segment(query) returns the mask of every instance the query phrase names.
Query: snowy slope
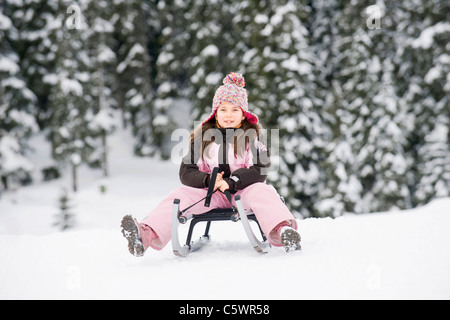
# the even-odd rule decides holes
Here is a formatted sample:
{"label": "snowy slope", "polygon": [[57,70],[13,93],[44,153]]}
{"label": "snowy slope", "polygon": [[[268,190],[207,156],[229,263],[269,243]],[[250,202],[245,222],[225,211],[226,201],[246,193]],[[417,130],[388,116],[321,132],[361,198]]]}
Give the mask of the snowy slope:
{"label": "snowy slope", "polygon": [[[57,210],[60,187],[70,187],[69,174],[57,181],[35,184],[13,193],[5,193],[0,200],[0,299],[238,299],[450,299],[450,198],[438,199],[424,207],[406,211],[341,217],[336,219],[311,219],[299,220],[303,251],[287,254],[277,247],[265,255],[259,255],[251,248],[239,223],[216,223],[211,226],[212,241],[207,247],[184,258],[174,257],[170,245],[160,252],[150,251],[142,258],[135,258],[128,253],[126,241],[120,233],[120,218],[129,212],[140,220],[163,197],[178,185],[178,164],[131,157],[131,137],[125,133],[114,134],[109,142],[111,150],[111,178],[103,179],[100,172],[82,168],[80,175],[80,191],[71,197],[78,226],[67,232],[58,232],[52,225]],[[107,194],[101,194],[98,187],[103,183],[107,186]],[[36,153],[36,164],[45,162],[44,156]],[[37,136],[35,143],[45,144]]]}

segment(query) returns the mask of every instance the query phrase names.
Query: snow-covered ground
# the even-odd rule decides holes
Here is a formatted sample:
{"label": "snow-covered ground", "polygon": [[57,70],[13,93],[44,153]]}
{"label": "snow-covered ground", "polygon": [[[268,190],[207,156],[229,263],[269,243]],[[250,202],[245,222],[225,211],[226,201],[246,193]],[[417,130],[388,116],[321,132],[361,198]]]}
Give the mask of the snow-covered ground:
{"label": "snow-covered ground", "polygon": [[[258,255],[250,246],[240,223],[216,223],[211,226],[212,241],[209,245],[185,258],[173,256],[170,244],[160,252],[148,251],[143,258],[135,258],[128,253],[126,241],[120,233],[120,221],[123,215],[130,213],[139,219],[144,217],[152,207],[178,185],[178,164],[130,156],[132,148],[130,135],[120,132],[109,139],[111,178],[103,179],[100,172],[81,167],[79,193],[70,195],[77,224],[71,231],[60,232],[52,225],[58,212],[58,200],[62,186],[70,189],[69,173],[57,181],[42,182],[4,194],[0,200],[0,299],[450,299],[450,198],[437,199],[426,206],[412,210],[364,215],[348,215],[335,219],[307,219],[299,221],[303,251],[286,254],[282,249],[274,248],[268,254]],[[45,149],[40,148],[35,156],[36,165],[45,162]],[[45,145],[41,137],[37,137],[34,145]],[[100,193],[100,185],[106,185],[106,194]],[[204,230],[198,225],[198,235]],[[186,225],[181,227],[182,232],[186,232]]]}

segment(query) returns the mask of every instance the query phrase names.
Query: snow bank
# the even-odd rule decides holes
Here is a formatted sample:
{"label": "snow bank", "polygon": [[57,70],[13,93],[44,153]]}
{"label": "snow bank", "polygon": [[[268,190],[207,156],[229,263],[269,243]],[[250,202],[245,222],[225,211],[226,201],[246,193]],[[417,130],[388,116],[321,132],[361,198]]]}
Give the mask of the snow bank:
{"label": "snow bank", "polygon": [[150,251],[142,258],[136,258],[130,255],[118,228],[100,228],[39,236],[31,235],[0,235],[0,255],[2,259],[0,266],[0,298],[7,299],[249,299],[450,299],[450,277],[448,272],[450,264],[448,225],[450,220],[446,211],[450,204],[450,199],[442,199],[420,209],[396,213],[342,217],[337,219],[308,219],[300,221],[303,251],[288,254],[274,247],[267,255],[259,255],[250,247],[238,223],[217,223],[212,226],[213,241],[202,250],[183,259],[173,256],[170,246],[160,252]]}

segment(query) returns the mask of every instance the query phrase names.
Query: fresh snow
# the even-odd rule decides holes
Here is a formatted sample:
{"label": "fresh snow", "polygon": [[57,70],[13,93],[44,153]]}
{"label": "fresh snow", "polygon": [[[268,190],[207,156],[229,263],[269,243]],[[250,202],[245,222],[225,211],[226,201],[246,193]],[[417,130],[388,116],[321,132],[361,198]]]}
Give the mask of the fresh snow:
{"label": "fresh snow", "polygon": [[7,173],[12,172],[21,168],[28,170],[33,170],[33,164],[25,157],[20,154],[20,147],[19,143],[16,138],[9,136],[4,136],[0,141],[0,154],[3,159],[2,164],[1,162],[3,172]]}
{"label": "fresh snow", "polygon": [[[177,163],[158,161],[154,159],[132,157],[132,136],[121,131],[108,138],[111,178],[102,178],[100,170],[93,171],[82,166],[79,171],[79,193],[68,193],[77,224],[71,231],[61,232],[53,227],[58,210],[58,198],[62,188],[70,188],[70,168],[61,179],[49,182],[39,182],[39,174],[35,173],[36,184],[1,195],[0,203],[0,299],[450,299],[450,198],[438,199],[423,207],[410,210],[371,214],[347,215],[334,219],[298,219],[302,242],[302,251],[287,254],[281,248],[273,248],[268,254],[260,255],[253,251],[239,222],[216,222],[211,225],[212,242],[202,249],[184,258],[173,256],[170,244],[161,251],[147,251],[144,257],[136,258],[129,254],[126,241],[120,231],[120,221],[123,215],[130,214],[139,219],[143,218],[162,198],[179,185]],[[31,140],[33,146],[41,146],[32,158],[37,169],[48,162],[43,147],[46,143],[40,135]],[[181,225],[180,230],[184,236],[188,225]],[[196,228],[198,237],[203,229],[200,223]],[[99,192],[102,185],[106,186],[106,194]]]}
{"label": "fresh snow", "polygon": [[450,31],[450,23],[446,22],[438,22],[438,23],[432,26],[425,28],[421,33],[419,37],[412,42],[412,47],[416,48],[420,47],[424,49],[429,49],[433,43],[434,39],[434,36],[437,34],[448,32]]}

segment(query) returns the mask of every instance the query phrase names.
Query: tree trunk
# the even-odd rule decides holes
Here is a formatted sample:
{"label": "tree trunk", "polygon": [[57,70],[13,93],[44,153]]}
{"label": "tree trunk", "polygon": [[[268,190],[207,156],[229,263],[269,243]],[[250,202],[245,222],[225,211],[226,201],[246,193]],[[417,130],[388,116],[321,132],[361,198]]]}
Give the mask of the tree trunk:
{"label": "tree trunk", "polygon": [[103,129],[101,134],[102,144],[102,163],[103,175],[104,177],[108,177],[109,175],[108,167],[107,154],[108,150],[107,149],[107,138],[106,140],[107,135],[105,130]]}
{"label": "tree trunk", "polygon": [[77,165],[72,163],[72,187],[74,192],[77,192]]}

